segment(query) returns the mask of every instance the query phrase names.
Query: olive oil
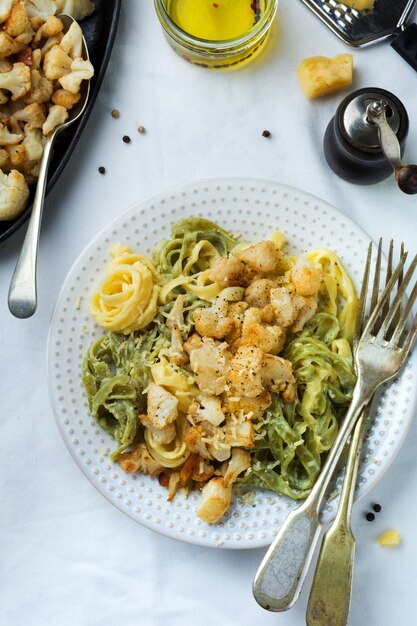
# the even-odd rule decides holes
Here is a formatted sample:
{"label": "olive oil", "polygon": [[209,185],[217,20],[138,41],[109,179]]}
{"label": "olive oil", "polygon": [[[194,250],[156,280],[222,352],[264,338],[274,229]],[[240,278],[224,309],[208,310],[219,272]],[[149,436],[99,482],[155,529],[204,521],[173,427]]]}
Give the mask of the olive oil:
{"label": "olive oil", "polygon": [[164,34],[169,44],[176,53],[193,65],[219,71],[229,71],[244,67],[255,59],[266,47],[277,11],[278,0],[154,0],[157,15],[164,30]]}
{"label": "olive oil", "polygon": [[167,12],[175,24],[188,34],[201,39],[215,41],[226,41],[243,35],[251,29],[259,20],[266,0],[167,0],[166,4]]}

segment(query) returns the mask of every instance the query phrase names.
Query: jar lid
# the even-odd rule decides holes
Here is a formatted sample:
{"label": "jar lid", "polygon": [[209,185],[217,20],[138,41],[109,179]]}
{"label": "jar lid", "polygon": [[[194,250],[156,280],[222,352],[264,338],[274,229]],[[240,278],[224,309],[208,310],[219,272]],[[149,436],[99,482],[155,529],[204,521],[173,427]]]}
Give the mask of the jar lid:
{"label": "jar lid", "polygon": [[387,104],[386,113],[386,117],[388,122],[394,133],[398,134],[404,121],[407,119],[407,114],[403,105],[394,95],[389,92],[382,89],[372,88],[367,88],[356,91],[346,98],[339,109],[339,126],[343,136],[348,141],[358,149],[368,151],[370,150],[381,149],[377,125],[371,123],[367,120],[366,111],[368,106],[373,102],[382,100]]}

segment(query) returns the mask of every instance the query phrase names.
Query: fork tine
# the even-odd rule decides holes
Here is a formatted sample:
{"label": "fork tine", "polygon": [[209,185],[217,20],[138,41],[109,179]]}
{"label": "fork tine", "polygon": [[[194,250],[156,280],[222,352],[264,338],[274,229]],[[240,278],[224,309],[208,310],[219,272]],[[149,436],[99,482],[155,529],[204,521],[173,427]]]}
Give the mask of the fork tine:
{"label": "fork tine", "polygon": [[[410,282],[415,270],[417,266],[417,254],[416,254],[398,290],[391,306],[390,307],[388,314],[383,321],[380,328],[378,332],[378,338],[383,339],[386,334],[398,308],[404,297],[407,287]],[[400,322],[404,316],[402,314]]]}
{"label": "fork tine", "polygon": [[417,336],[417,312],[414,317],[412,325],[410,330],[406,338],[404,345],[402,349],[403,363],[406,358]]}
{"label": "fork tine", "polygon": [[390,341],[389,345],[395,346],[398,345],[405,327],[408,317],[417,299],[417,282],[416,282],[410,296],[398,322],[393,335]]}
{"label": "fork tine", "polygon": [[371,333],[372,330],[384,305],[388,298],[403,268],[408,255],[406,252],[401,258],[389,281],[384,290],[378,303],[374,309],[369,319],[365,328],[364,333]]}
{"label": "fork tine", "polygon": [[[401,316],[402,312],[402,303],[401,301],[396,314],[397,315],[395,315],[390,328],[391,334],[397,325]],[[401,270],[401,271],[398,278],[398,289],[401,285],[403,280],[403,270]],[[404,244],[402,241],[400,249],[400,258],[402,257],[405,251],[404,248]],[[388,313],[387,309],[384,316]]]}
{"label": "fork tine", "polygon": [[372,313],[376,306],[378,299],[381,268],[382,250],[382,238],[380,238],[378,246],[377,257],[375,266],[375,270],[373,286],[371,298],[370,310],[370,314]]}
{"label": "fork tine", "polygon": [[361,334],[364,322],[365,314],[366,302],[366,298],[368,287],[372,254],[372,241],[368,247],[367,257],[366,259],[362,283],[360,295],[358,303],[358,310],[356,318],[355,329],[354,333],[353,348],[355,352]]}
{"label": "fork tine", "polygon": [[[387,267],[386,276],[385,286],[386,286],[392,274],[393,254],[393,241],[391,238],[390,243],[389,250]],[[389,310],[390,298],[388,297],[387,301],[383,308],[382,313],[382,317],[386,316]]]}

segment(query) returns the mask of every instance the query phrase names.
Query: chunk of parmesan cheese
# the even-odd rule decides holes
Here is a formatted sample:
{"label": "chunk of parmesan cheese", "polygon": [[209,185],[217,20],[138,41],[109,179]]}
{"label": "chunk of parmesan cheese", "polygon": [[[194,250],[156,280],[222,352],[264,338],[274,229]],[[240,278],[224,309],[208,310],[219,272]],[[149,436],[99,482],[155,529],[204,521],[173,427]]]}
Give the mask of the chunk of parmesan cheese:
{"label": "chunk of parmesan cheese", "polygon": [[298,77],[303,91],[307,98],[312,99],[337,91],[351,85],[353,78],[353,58],[351,54],[341,54],[330,58],[322,56],[310,57],[303,60],[300,64],[297,71]]}

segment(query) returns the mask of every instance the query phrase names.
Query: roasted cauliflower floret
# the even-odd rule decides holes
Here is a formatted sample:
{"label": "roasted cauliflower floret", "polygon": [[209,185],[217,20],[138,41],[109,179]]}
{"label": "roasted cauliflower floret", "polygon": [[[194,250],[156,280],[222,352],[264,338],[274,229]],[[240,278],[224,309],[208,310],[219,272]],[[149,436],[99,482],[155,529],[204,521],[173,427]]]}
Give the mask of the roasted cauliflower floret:
{"label": "roasted cauliflower floret", "polygon": [[81,59],[75,59],[71,64],[71,74],[70,72],[58,79],[63,88],[71,93],[75,94],[79,92],[82,81],[91,79],[94,74],[94,69],[90,61],[85,60]]}
{"label": "roasted cauliflower floret", "polygon": [[277,287],[276,283],[269,279],[257,279],[252,281],[245,291],[244,300],[248,303],[250,307],[256,307],[262,309],[270,304],[270,294],[271,290]]}
{"label": "roasted cauliflower floret", "polygon": [[12,100],[17,100],[29,92],[31,88],[31,73],[29,67],[23,63],[14,63],[12,70],[0,74],[0,89],[4,89],[12,93]]}
{"label": "roasted cauliflower floret", "polygon": [[265,240],[243,249],[236,253],[235,258],[242,260],[257,274],[266,274],[272,272],[276,269],[278,260],[276,246],[272,241]]}
{"label": "roasted cauliflower floret", "polygon": [[182,295],[179,295],[176,299],[170,313],[167,318],[166,325],[171,332],[171,345],[169,351],[167,351],[166,355],[169,361],[177,365],[182,365],[188,362],[188,356],[184,349],[183,341],[181,333],[184,323],[184,299]]}
{"label": "roasted cauliflower floret", "polygon": [[237,415],[243,415],[245,418],[255,420],[259,419],[270,405],[272,400],[270,392],[264,388],[260,395],[252,398],[235,394],[234,390],[230,390],[230,394],[223,394],[223,410],[227,413],[231,413]]}
{"label": "roasted cauliflower floret", "polygon": [[151,382],[148,387],[147,398],[147,413],[149,421],[156,429],[161,429],[175,421],[178,416],[178,398],[159,385]]}
{"label": "roasted cauliflower floret", "polygon": [[48,102],[51,98],[53,91],[53,84],[46,77],[42,76],[38,69],[31,69],[31,86],[30,91],[26,94],[22,101],[27,104],[35,103],[39,103],[39,104]]}
{"label": "roasted cauliflower floret", "polygon": [[25,127],[25,136],[23,140],[22,145],[25,150],[25,154],[26,158],[30,161],[40,161],[42,157],[43,153],[43,143],[44,139],[41,131],[37,128],[32,128],[28,123]]}
{"label": "roasted cauliflower floret", "polygon": [[230,506],[232,491],[232,485],[236,480],[239,474],[249,468],[251,462],[249,453],[235,447],[232,452],[232,456],[224,477],[219,477],[213,478],[203,487],[201,502],[196,514],[204,521],[210,523],[214,523],[220,519]]}
{"label": "roasted cauliflower floret", "polygon": [[250,419],[241,421],[242,420],[237,420],[232,416],[228,416],[226,420],[225,439],[227,444],[229,444],[232,448],[237,447],[252,448],[255,446],[254,433],[254,429],[252,421]]}
{"label": "roasted cauliflower floret", "polygon": [[139,420],[143,426],[147,428],[151,433],[154,441],[159,444],[168,444],[172,442],[175,438],[176,434],[176,430],[175,425],[173,422],[166,425],[165,427],[161,428],[156,427],[153,422],[149,419],[147,415],[140,415]]}
{"label": "roasted cauliflower floret", "polygon": [[203,421],[207,421],[213,425],[218,426],[224,422],[225,416],[222,409],[221,400],[218,396],[203,396],[199,402],[195,402],[190,405],[188,412],[188,416],[196,423]]}
{"label": "roasted cauliflower floret", "polygon": [[193,334],[183,343],[185,351],[189,354],[194,350],[202,347],[203,346],[203,342],[201,337],[196,333]]}
{"label": "roasted cauliflower floret", "polygon": [[276,321],[278,325],[285,328],[291,326],[295,321],[297,317],[299,308],[295,306],[293,294],[289,291],[287,287],[276,287],[270,291],[270,299],[274,310]]}
{"label": "roasted cauliflower floret", "polygon": [[304,300],[299,309],[298,315],[296,320],[292,326],[291,331],[295,333],[301,331],[306,323],[315,313],[317,309],[318,303],[315,297],[310,297],[296,296],[296,298],[303,298]]}
{"label": "roasted cauliflower floret", "polygon": [[61,106],[57,105],[53,105],[49,110],[47,119],[46,120],[42,127],[42,131],[45,137],[49,134],[59,126],[65,123],[69,115],[67,109]]}
{"label": "roasted cauliflower floret", "polygon": [[204,459],[198,456],[198,462],[194,465],[192,474],[191,475],[191,479],[197,482],[205,482],[209,480],[213,476],[214,472],[214,467]]}
{"label": "roasted cauliflower floret", "polygon": [[244,395],[251,398],[258,396],[262,393],[263,389],[262,374],[262,363],[264,354],[259,348],[255,347],[244,346],[239,348],[231,360],[228,370],[229,379],[236,392],[240,395]]}
{"label": "roasted cauliflower floret", "polygon": [[193,318],[196,330],[202,337],[209,337],[217,339],[222,339],[232,330],[232,321],[227,317],[229,304],[225,301],[220,299],[215,299],[210,308],[195,309],[193,313]]}
{"label": "roasted cauliflower floret", "polygon": [[13,170],[8,174],[6,174],[0,170],[0,221],[10,220],[15,218],[22,213],[29,195],[29,189],[24,177],[20,172]]}
{"label": "roasted cauliflower floret", "polygon": [[7,33],[3,29],[0,32],[0,58],[2,59],[9,56],[18,54],[22,50],[25,48],[25,44],[14,39]]}
{"label": "roasted cauliflower floret", "polygon": [[18,2],[12,6],[9,16],[4,26],[4,32],[11,37],[18,43],[27,45],[31,42],[34,35],[34,32],[31,26],[26,10],[24,2]]}
{"label": "roasted cauliflower floret", "polygon": [[198,424],[200,425],[190,427],[185,434],[184,441],[188,449],[192,452],[199,455],[203,458],[209,460],[213,460],[213,456],[211,454],[208,449],[207,441],[205,438],[206,433],[202,424]]}
{"label": "roasted cauliflower floret", "polygon": [[13,2],[13,0],[0,0],[0,23],[4,23],[8,18],[10,14]]}
{"label": "roasted cauliflower floret", "polygon": [[235,341],[241,337],[243,322],[244,318],[244,314],[248,307],[248,303],[241,301],[239,302],[233,302],[229,304],[228,311],[228,318],[231,323],[231,328],[226,337],[229,345],[233,346]]}
{"label": "roasted cauliflower floret", "polygon": [[323,269],[319,263],[314,264],[303,258],[299,258],[291,270],[290,277],[297,293],[298,294],[305,297],[317,295],[323,278]]}
{"label": "roasted cauliflower floret", "polygon": [[260,309],[256,308],[250,308],[245,313],[242,328],[241,338],[236,341],[233,347],[250,346],[256,346],[266,353],[277,354],[282,350],[285,340],[285,331],[280,327],[276,325],[265,324],[262,320],[262,314]]}
{"label": "roasted cauliflower floret", "polygon": [[24,122],[34,129],[41,129],[46,119],[44,109],[39,103],[33,103],[23,108],[16,111],[13,115],[14,119],[20,122]]}
{"label": "roasted cauliflower floret", "polygon": [[[23,140],[23,134],[21,131],[15,133],[10,131],[6,124],[0,122],[0,146],[15,145],[19,143]],[[9,120],[4,120],[5,122]]]}
{"label": "roasted cauliflower floret", "polygon": [[68,110],[72,108],[77,104],[80,99],[81,95],[79,94],[73,94],[63,89],[58,89],[53,93],[52,98],[52,102],[57,105],[62,106]]}
{"label": "roasted cauliflower floret", "polygon": [[225,484],[224,477],[214,477],[202,488],[201,501],[197,513],[199,518],[208,523],[214,523],[220,519],[228,509],[230,505],[232,493],[232,487]]}
{"label": "roasted cauliflower floret", "polygon": [[43,70],[48,80],[56,80],[71,72],[71,65],[73,61],[71,57],[64,51],[60,45],[55,45],[44,55]]}
{"label": "roasted cauliflower floret", "polygon": [[54,37],[63,31],[64,25],[61,19],[53,15],[52,15],[47,18],[47,20],[38,28],[33,41],[34,44],[38,44],[43,39]]}
{"label": "roasted cauliflower floret", "polygon": [[249,453],[241,449],[235,448],[232,452],[230,460],[223,478],[225,485],[229,486],[236,481],[238,477],[241,473],[249,468],[251,464],[251,458]]}
{"label": "roasted cauliflower floret", "polygon": [[41,59],[43,60],[50,51],[56,46],[60,46],[61,41],[63,37],[62,33],[58,33],[58,34],[52,37],[48,38],[40,49],[41,55]]}
{"label": "roasted cauliflower floret", "polygon": [[247,286],[253,277],[253,273],[252,271],[243,260],[233,256],[230,257],[220,257],[208,273],[208,277],[213,281],[219,283],[222,287],[239,286]]}
{"label": "roasted cauliflower floret", "polygon": [[165,468],[156,461],[155,461],[148,451],[145,443],[141,443],[131,451],[121,453],[118,460],[119,464],[124,471],[128,473],[132,473],[138,471],[143,474],[151,475],[158,474]]}
{"label": "roasted cauliflower floret", "polygon": [[55,14],[57,10],[54,0],[25,0],[25,5],[27,13],[30,18],[39,17],[45,20],[50,16]]}
{"label": "roasted cauliflower floret", "polygon": [[83,49],[82,32],[81,28],[77,22],[73,22],[61,41],[60,44],[61,47],[68,55],[74,59],[83,57],[82,56]]}
{"label": "roasted cauliflower floret", "polygon": [[286,387],[287,383],[294,383],[296,382],[292,367],[292,362],[277,356],[266,354],[262,358],[261,374],[263,385],[273,392],[278,392],[283,391]]}
{"label": "roasted cauliflower floret", "polygon": [[17,168],[22,164],[26,156],[26,152],[25,148],[22,144],[13,145],[7,146],[6,150],[8,151],[11,165]]}
{"label": "roasted cauliflower floret", "polygon": [[184,440],[189,450],[209,460],[213,459],[222,462],[230,457],[231,447],[226,441],[224,428],[213,426],[209,421],[203,421],[195,426],[191,426],[187,431]]}
{"label": "roasted cauliflower floret", "polygon": [[313,316],[317,308],[317,301],[316,297],[306,297],[293,292],[286,287],[279,287],[271,291],[271,303],[274,309],[275,317],[277,324],[285,328],[289,327],[293,332],[297,332],[301,330],[306,322]]}
{"label": "roasted cauliflower floret", "polygon": [[219,395],[225,390],[226,382],[227,361],[228,357],[226,343],[219,344],[210,339],[204,339],[202,347],[190,351],[190,364],[195,376],[196,382],[201,392],[207,395]]}

